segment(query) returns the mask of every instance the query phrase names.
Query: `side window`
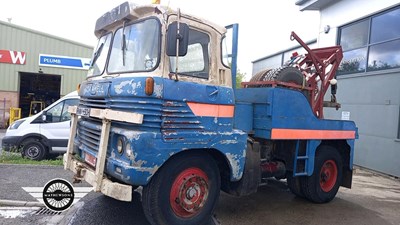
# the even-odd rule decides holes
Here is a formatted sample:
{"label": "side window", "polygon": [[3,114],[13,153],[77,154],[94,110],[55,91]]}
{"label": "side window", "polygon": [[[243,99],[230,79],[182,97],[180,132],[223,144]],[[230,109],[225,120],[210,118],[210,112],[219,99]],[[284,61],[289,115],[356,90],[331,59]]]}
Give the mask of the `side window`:
{"label": "side window", "polygon": [[47,114],[47,119],[45,119],[49,122],[61,122],[70,120],[71,118],[70,114],[68,112],[68,106],[78,105],[79,101],[78,99],[69,99],[59,103],[47,111],[46,116]]}
{"label": "side window", "polygon": [[222,51],[222,62],[226,67],[230,67],[231,63],[231,57],[229,57],[230,53],[229,53],[228,49],[230,49],[232,48],[228,48],[227,44],[228,44],[227,40],[226,39],[228,38],[224,37],[222,40],[221,46],[222,50],[221,53]]}
{"label": "side window", "polygon": [[77,106],[79,103],[79,99],[69,99],[65,101],[63,109],[61,116],[61,122],[65,121],[69,121],[71,119],[71,115],[68,111],[68,107],[71,106]]}
{"label": "side window", "polygon": [[[190,29],[189,34],[189,44],[187,53],[184,57],[179,57],[178,62],[178,72],[181,74],[196,77],[208,79],[209,75],[209,46],[210,40],[209,36],[205,33],[195,30]],[[176,57],[170,57],[170,72],[176,72]]]}
{"label": "side window", "polygon": [[64,101],[62,101],[47,111],[46,116],[47,116],[46,121],[49,122],[60,122],[61,115],[64,103]]}

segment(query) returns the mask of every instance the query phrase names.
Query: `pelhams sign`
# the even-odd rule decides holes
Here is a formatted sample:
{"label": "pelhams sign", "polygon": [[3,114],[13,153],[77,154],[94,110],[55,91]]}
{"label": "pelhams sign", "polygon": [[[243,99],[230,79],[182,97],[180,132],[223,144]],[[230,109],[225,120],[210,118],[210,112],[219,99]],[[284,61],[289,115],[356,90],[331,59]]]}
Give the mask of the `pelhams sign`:
{"label": "pelhams sign", "polygon": [[26,63],[26,54],[25,52],[6,50],[0,50],[0,63],[18,64],[23,65]]}

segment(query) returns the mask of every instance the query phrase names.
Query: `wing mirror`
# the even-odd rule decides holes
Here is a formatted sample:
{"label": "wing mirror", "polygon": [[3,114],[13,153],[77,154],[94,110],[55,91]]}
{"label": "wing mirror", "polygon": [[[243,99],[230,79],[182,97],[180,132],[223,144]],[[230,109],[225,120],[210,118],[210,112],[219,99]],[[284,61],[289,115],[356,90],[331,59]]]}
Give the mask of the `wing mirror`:
{"label": "wing mirror", "polygon": [[51,114],[47,114],[47,111],[43,111],[42,116],[41,114],[42,122],[46,123],[53,122],[52,120],[53,120],[52,114],[50,113]]}
{"label": "wing mirror", "polygon": [[[189,27],[187,24],[183,23],[173,22],[168,26],[167,37],[167,55],[170,56],[185,56],[187,53],[189,37]],[[177,44],[178,46],[178,53],[177,50]]]}
{"label": "wing mirror", "polygon": [[43,122],[46,122],[47,117],[46,113],[48,112],[44,111],[43,110],[41,117]]}

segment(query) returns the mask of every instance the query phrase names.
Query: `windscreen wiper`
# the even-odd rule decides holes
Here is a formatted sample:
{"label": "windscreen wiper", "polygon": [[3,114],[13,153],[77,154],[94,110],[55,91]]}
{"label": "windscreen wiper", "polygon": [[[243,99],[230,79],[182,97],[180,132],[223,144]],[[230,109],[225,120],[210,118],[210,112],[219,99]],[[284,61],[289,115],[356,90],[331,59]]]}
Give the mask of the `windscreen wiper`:
{"label": "windscreen wiper", "polygon": [[98,49],[94,54],[93,59],[91,64],[91,68],[93,66],[99,57],[102,51],[104,44],[104,42],[103,42]]}
{"label": "windscreen wiper", "polygon": [[126,23],[126,19],[123,24],[122,34],[122,38],[121,42],[122,40],[121,46],[122,50],[121,48],[122,52],[122,60],[123,66],[125,66],[125,62],[126,46],[126,38],[125,31]]}

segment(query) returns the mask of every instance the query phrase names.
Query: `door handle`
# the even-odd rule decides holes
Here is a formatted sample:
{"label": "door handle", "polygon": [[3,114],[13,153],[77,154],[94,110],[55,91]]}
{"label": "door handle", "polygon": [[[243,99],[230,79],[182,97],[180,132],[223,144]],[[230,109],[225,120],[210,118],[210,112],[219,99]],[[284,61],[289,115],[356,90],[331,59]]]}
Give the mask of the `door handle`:
{"label": "door handle", "polygon": [[209,96],[215,95],[218,94],[219,90],[218,89],[214,91],[209,94]]}
{"label": "door handle", "polygon": [[214,101],[217,99],[218,94],[219,90],[218,87],[214,86],[206,86],[206,91],[208,95],[209,99],[209,100]]}

